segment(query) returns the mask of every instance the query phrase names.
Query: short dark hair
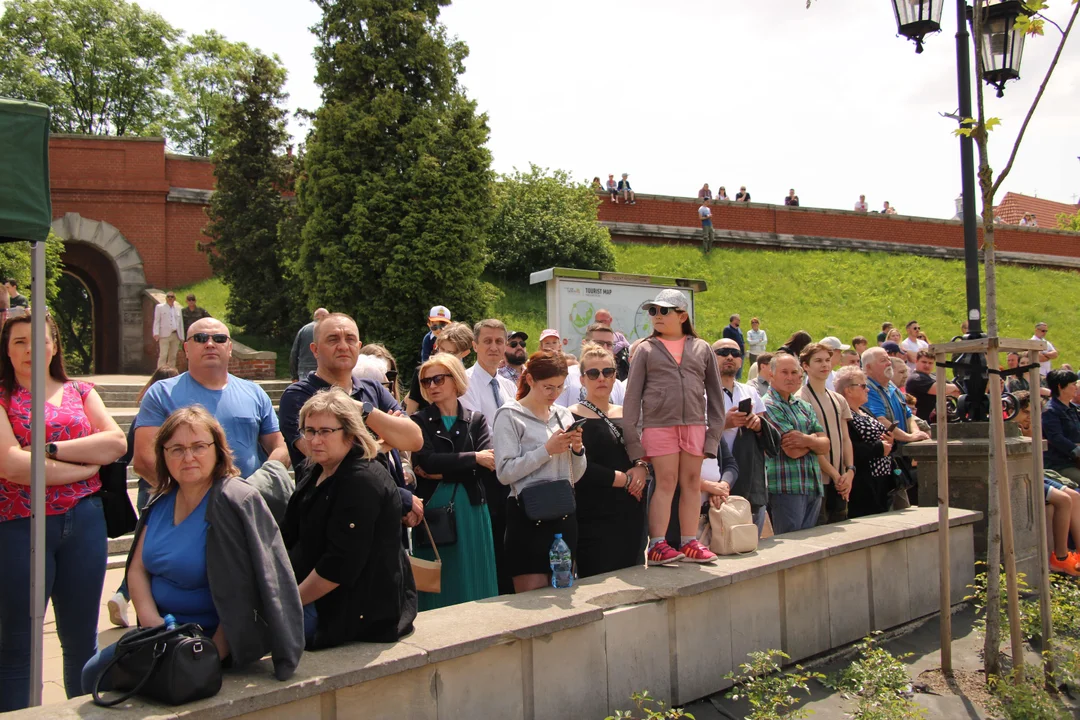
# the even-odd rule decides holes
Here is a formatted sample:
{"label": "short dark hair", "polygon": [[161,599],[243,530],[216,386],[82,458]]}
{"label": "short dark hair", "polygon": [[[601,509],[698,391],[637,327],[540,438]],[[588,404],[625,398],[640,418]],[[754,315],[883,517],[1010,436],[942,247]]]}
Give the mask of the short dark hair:
{"label": "short dark hair", "polygon": [[860,335],[852,338],[851,344],[854,345],[858,344],[862,344],[869,345],[869,342],[866,337]]}
{"label": "short dark hair", "polygon": [[186,300],[192,301],[196,301],[196,297],[194,293],[188,293],[186,297]]}
{"label": "short dark hair", "polygon": [[774,356],[773,353],[766,352],[761,354],[756,357],[756,363],[759,367],[769,365]]}
{"label": "short dark hair", "polygon": [[1067,385],[1076,383],[1080,377],[1073,371],[1058,368],[1050,371],[1045,378],[1052,397],[1058,397],[1061,389]]}
{"label": "short dark hair", "polygon": [[932,360],[937,359],[934,353],[927,350],[920,350],[917,354],[917,358],[928,358]]}
{"label": "short dark hair", "polygon": [[916,320],[912,320],[907,323],[906,322],[905,328],[909,328],[913,325],[917,324],[919,322]]}
{"label": "short dark hair", "polygon": [[894,325],[890,322],[887,321],[882,323],[881,330],[884,332],[894,327]]}
{"label": "short dark hair", "polygon": [[1019,390],[1011,393],[1016,400],[1018,412],[1030,408],[1030,393],[1025,390]]}
{"label": "short dark hair", "polygon": [[8,284],[13,286],[17,288],[18,284],[15,278],[9,277],[4,280],[5,284]]}

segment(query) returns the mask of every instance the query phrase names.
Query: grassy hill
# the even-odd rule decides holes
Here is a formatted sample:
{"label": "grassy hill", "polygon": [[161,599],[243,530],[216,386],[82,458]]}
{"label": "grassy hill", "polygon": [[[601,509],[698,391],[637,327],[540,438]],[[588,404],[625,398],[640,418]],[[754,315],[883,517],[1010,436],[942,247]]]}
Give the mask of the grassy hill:
{"label": "grassy hill", "polygon": [[[703,338],[717,339],[732,313],[742,314],[744,330],[748,330],[750,316],[758,316],[769,337],[769,349],[779,347],[793,331],[806,330],[815,339],[834,334],[845,342],[860,334],[873,340],[886,319],[901,327],[916,318],[931,341],[947,341],[957,334],[965,312],[963,261],[931,259],[917,256],[816,251],[803,252],[716,248],[707,257],[697,248],[682,246],[616,245],[617,269],[622,272],[705,279],[709,289],[697,297],[697,329]],[[1071,334],[1071,322],[1080,302],[1080,273],[1002,265],[998,268],[999,320],[1001,336],[1030,338],[1036,321],[1044,320],[1050,324],[1049,337],[1061,353],[1059,362],[1080,363],[1080,338]],[[536,348],[540,330],[546,326],[544,285],[529,286],[526,281],[499,281],[502,294],[494,311],[512,329],[528,332],[530,352]],[[216,279],[177,291],[179,298],[190,289],[197,293],[200,303],[217,317],[224,317],[228,290]],[[238,336],[254,348],[279,350],[252,336]]]}

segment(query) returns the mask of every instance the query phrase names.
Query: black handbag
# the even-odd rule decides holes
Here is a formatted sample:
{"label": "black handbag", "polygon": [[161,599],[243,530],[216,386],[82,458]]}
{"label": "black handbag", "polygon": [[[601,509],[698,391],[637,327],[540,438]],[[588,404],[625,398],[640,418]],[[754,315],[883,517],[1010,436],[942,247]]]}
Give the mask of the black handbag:
{"label": "black handbag", "polygon": [[518,496],[518,501],[524,513],[529,520],[537,523],[563,519],[576,512],[576,502],[573,487],[569,481],[556,480],[529,487],[521,491]]}
{"label": "black handbag", "polygon": [[100,498],[105,518],[107,534],[108,538],[117,538],[132,532],[136,527],[138,518],[127,491],[127,463],[115,462],[101,466],[99,473],[101,488],[93,495]]}
{"label": "black handbag", "polygon": [[[170,705],[178,705],[213,696],[220,690],[222,682],[222,664],[216,646],[198,625],[189,623],[169,629],[163,625],[152,628],[140,628],[126,632],[116,646],[115,655],[96,679],[92,690],[93,702],[101,707],[113,707],[136,695]],[[101,698],[102,679],[109,675],[114,689],[122,692],[120,696],[106,700]]]}
{"label": "black handbag", "polygon": [[413,547],[432,547],[431,540],[438,546],[452,545],[456,543],[457,539],[456,520],[454,507],[456,494],[461,483],[456,483],[447,507],[429,509],[425,508],[424,515],[429,532],[422,534],[418,533],[413,535]]}

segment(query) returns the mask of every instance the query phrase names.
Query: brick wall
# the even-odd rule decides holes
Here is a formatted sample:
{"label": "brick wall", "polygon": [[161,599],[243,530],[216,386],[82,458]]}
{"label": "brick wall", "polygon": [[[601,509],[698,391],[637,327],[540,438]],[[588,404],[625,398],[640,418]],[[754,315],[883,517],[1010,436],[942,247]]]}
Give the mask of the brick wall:
{"label": "brick wall", "polygon": [[[234,354],[230,359],[229,372],[236,377],[252,380],[273,380],[276,376],[276,359],[258,359],[238,357]],[[187,370],[186,357],[181,349],[177,359],[178,368],[182,373]]]}

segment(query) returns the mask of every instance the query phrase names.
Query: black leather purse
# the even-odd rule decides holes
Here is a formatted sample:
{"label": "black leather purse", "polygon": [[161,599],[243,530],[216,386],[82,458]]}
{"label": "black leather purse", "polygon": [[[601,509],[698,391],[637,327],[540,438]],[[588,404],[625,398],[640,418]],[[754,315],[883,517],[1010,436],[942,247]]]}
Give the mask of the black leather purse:
{"label": "black leather purse", "polygon": [[[95,681],[92,693],[94,704],[104,707],[115,706],[136,695],[170,705],[178,705],[213,696],[219,691],[222,683],[222,665],[216,646],[198,625],[189,623],[168,629],[165,625],[128,631],[117,644],[114,658],[109,662]],[[110,678],[113,689],[123,692],[118,697],[106,700],[101,697],[101,684],[106,675]]]}
{"label": "black leather purse", "polygon": [[132,532],[136,527],[138,518],[127,491],[127,463],[115,462],[101,466],[99,473],[101,488],[93,495],[100,498],[105,518],[107,534],[108,538],[117,538]]}
{"label": "black leather purse", "polygon": [[519,493],[518,498],[520,506],[528,519],[537,523],[564,519],[576,512],[576,500],[571,482],[560,480],[556,480],[526,488]]}
{"label": "black leather purse", "polygon": [[447,507],[429,509],[425,508],[424,515],[429,532],[425,533],[414,533],[413,538],[413,547],[432,547],[431,542],[433,538],[435,544],[439,546],[452,545],[456,543],[457,539],[456,521],[454,505],[456,496],[460,483],[456,483]]}

